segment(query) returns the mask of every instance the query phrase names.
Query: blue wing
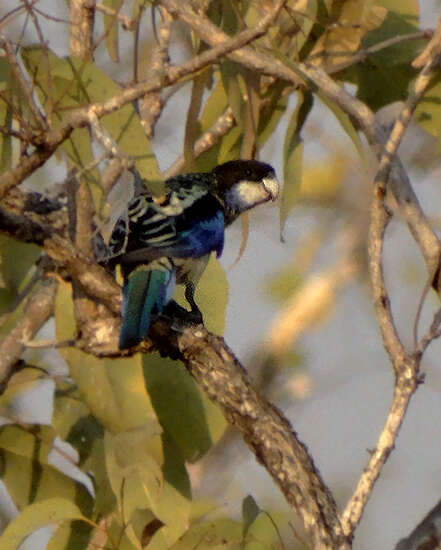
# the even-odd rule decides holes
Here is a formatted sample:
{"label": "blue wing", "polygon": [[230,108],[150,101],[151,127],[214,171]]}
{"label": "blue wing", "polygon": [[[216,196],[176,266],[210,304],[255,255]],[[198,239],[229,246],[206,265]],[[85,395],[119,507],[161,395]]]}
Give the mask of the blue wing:
{"label": "blue wing", "polygon": [[215,250],[219,257],[223,251],[225,222],[222,207],[216,198],[207,192],[196,197],[192,196],[178,198],[174,192],[168,196],[168,202],[164,205],[158,205],[154,203],[151,197],[144,195],[138,196],[130,203],[127,218],[121,218],[116,225],[109,244],[113,256],[119,256],[122,263],[132,263],[147,262],[164,256],[179,258],[199,258]]}

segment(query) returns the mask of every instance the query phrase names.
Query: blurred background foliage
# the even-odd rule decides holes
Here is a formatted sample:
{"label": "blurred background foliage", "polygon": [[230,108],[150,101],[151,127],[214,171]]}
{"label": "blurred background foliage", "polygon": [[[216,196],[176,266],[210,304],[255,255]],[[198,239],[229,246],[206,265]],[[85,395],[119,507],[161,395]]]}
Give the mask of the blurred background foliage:
{"label": "blurred background foliage", "polygon": [[[294,520],[285,508],[262,509],[254,497],[242,493],[225,509],[226,488],[243,451],[219,410],[210,403],[179,363],[152,354],[125,359],[99,359],[71,347],[48,351],[34,348],[31,343],[4,387],[0,400],[0,466],[4,488],[2,549],[15,549],[31,534],[46,525],[47,549],[92,548],[174,550],[244,547],[248,550],[305,547]],[[310,394],[313,381],[300,338],[333,319],[343,289],[358,280],[361,292],[367,293],[366,240],[371,179],[375,164],[364,140],[343,110],[313,90],[296,90],[288,83],[256,74],[225,58],[187,81],[163,92],[158,100],[164,112],[173,104],[172,124],[152,126],[140,103],[124,107],[101,119],[102,128],[122,159],[131,159],[152,193],[160,193],[162,177],[191,170],[205,171],[222,162],[251,154],[273,163],[284,184],[279,210],[280,237],[286,240],[284,261],[270,262],[265,285],[266,299],[273,300],[271,321],[257,329],[246,314],[248,298],[235,300],[242,289],[227,286],[236,252],[228,249],[225,262],[212,259],[196,294],[208,330],[224,334],[227,308],[242,304],[227,317],[227,340],[244,343],[239,350],[260,389],[278,400],[302,400]],[[405,100],[417,72],[410,65],[428,40],[420,26],[417,0],[288,0],[269,32],[251,46],[257,51],[269,51],[290,68],[301,61],[322,67],[375,112],[386,126],[397,112],[395,103]],[[69,5],[60,3],[54,15],[51,4],[40,0],[29,11],[22,2],[6,1],[0,7],[0,29],[15,42],[20,62],[50,123],[56,126],[71,109],[110,98],[138,79],[148,78],[158,42],[150,18],[163,25],[161,12],[143,0],[106,0],[96,14],[94,62],[68,56]],[[103,142],[88,129],[76,129],[50,162],[29,179],[27,188],[48,192],[53,184],[65,181],[67,171],[75,168],[90,189],[98,228],[112,225],[133,189],[129,174],[122,169],[115,181],[104,178],[113,160]],[[0,240],[0,337],[5,338],[21,321],[28,298],[39,286],[40,249],[1,235]],[[7,59],[0,51],[0,153],[2,173],[14,165],[21,149],[13,131],[35,123],[24,92]],[[414,171],[431,169],[440,161],[441,84],[436,81],[418,108],[411,134],[415,146],[405,148],[406,160]],[[271,0],[191,2],[230,36],[257,23],[272,5]],[[263,210],[257,213],[252,228],[261,240],[250,245],[243,258],[253,302],[262,303],[254,288],[261,255],[270,257],[279,230],[274,217]],[[70,284],[59,282],[53,318],[38,336],[62,341],[76,338],[76,325]],[[178,22],[171,27],[170,56],[174,64],[204,51],[205,45]],[[308,221],[299,235],[290,224],[293,214]],[[272,231],[273,239],[269,244],[259,231]],[[246,224],[242,225],[242,241],[246,241]]]}

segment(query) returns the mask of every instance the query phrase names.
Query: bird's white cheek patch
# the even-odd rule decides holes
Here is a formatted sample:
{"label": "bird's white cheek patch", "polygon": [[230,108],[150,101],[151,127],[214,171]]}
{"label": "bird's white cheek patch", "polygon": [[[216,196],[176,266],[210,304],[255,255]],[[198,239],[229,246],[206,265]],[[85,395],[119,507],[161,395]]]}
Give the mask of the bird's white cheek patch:
{"label": "bird's white cheek patch", "polygon": [[269,199],[269,195],[266,189],[262,185],[255,182],[241,181],[232,188],[231,193],[232,204],[240,210],[244,210],[254,205]]}

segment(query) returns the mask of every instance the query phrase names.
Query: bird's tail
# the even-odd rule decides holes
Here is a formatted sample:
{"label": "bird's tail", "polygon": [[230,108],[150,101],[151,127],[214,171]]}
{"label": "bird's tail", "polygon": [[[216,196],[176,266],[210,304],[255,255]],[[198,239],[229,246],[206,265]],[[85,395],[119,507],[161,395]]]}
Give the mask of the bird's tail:
{"label": "bird's tail", "polygon": [[176,279],[175,270],[170,261],[164,257],[147,265],[141,265],[124,277],[122,316],[122,322],[119,341],[119,349],[127,349],[137,344],[143,340],[148,331],[152,314],[160,314],[165,306],[172,297]]}

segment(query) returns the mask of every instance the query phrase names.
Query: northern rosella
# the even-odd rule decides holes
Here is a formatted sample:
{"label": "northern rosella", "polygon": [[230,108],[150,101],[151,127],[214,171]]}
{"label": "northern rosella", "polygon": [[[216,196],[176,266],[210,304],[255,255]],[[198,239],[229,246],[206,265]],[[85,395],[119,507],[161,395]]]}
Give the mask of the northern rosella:
{"label": "northern rosella", "polygon": [[124,280],[123,289],[122,322],[119,343],[119,349],[127,349],[139,343],[147,335],[152,315],[160,314],[167,303],[171,300],[176,283],[186,285],[185,295],[193,312],[201,314],[194,300],[195,287],[207,264],[211,252],[221,255],[224,243],[224,230],[242,213],[258,205],[277,198],[279,189],[274,170],[269,164],[253,160],[237,160],[221,164],[208,173],[193,173],[181,175],[165,180],[165,195],[159,199],[142,192],[128,203],[127,214],[119,218],[114,228],[108,245],[112,264],[120,264]]}

